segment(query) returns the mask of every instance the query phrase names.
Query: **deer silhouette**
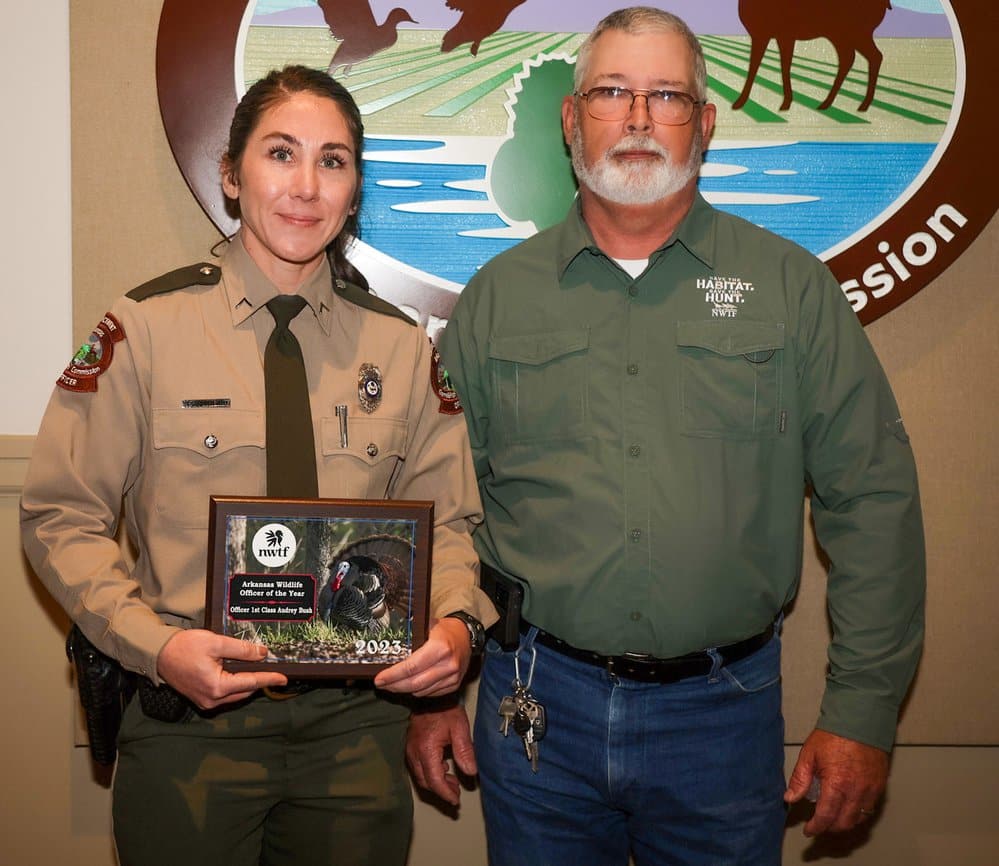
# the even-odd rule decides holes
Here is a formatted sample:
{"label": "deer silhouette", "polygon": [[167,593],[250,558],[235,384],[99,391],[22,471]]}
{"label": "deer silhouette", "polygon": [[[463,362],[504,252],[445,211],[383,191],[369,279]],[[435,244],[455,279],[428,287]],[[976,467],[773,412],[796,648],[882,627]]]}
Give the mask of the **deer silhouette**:
{"label": "deer silhouette", "polygon": [[743,91],[733,104],[733,109],[739,110],[748,99],[762,58],[771,40],[776,39],[780,57],[783,91],[781,110],[788,110],[792,100],[790,69],[796,41],[825,38],[832,42],[838,57],[837,74],[828,94],[819,107],[823,111],[831,106],[859,52],[868,61],[868,78],[866,94],[859,107],[859,111],[866,111],[872,102],[883,57],[872,35],[892,7],[889,0],[750,0],[739,0],[738,14],[751,39],[750,65]]}

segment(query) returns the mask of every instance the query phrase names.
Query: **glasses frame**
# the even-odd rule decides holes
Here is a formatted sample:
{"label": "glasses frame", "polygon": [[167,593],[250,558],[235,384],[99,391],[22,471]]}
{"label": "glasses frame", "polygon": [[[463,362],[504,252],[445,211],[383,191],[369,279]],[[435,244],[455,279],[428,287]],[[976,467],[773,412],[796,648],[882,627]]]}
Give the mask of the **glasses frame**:
{"label": "glasses frame", "polygon": [[[675,126],[682,126],[688,124],[693,117],[695,109],[706,105],[708,100],[698,100],[692,94],[682,91],[667,89],[636,89],[613,85],[594,86],[586,91],[573,91],[573,96],[585,100],[587,112],[594,119],[613,122],[623,120],[629,116],[634,109],[636,97],[644,96],[646,101],[646,109],[653,122],[660,125]],[[615,91],[622,94],[631,93],[631,99],[628,109],[620,118],[601,117],[593,113],[590,104],[590,97],[596,93],[607,93]],[[649,97],[654,94],[662,95],[668,100],[673,97],[681,97],[689,103],[690,107],[689,113],[685,120],[673,122],[657,120],[654,116],[649,105]]]}

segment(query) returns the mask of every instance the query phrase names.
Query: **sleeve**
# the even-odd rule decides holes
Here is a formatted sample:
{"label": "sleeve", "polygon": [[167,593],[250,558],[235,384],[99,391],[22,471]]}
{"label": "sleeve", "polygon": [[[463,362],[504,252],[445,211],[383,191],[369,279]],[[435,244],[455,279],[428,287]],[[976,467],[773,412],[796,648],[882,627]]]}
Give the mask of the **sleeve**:
{"label": "sleeve", "polygon": [[488,402],[478,371],[486,369],[485,358],[479,356],[478,342],[474,330],[474,307],[472,300],[480,277],[474,277],[459,297],[447,326],[439,339],[439,344],[441,355],[462,402],[476,476],[480,484],[491,474],[487,447],[489,427]]}
{"label": "sleeve", "polygon": [[802,360],[797,371],[802,404],[804,456],[817,538],[830,560],[827,601],[834,636],[829,649],[829,671],[817,727],[889,751],[894,741],[899,709],[917,667],[924,637],[925,553],[920,501],[913,453],[894,396],[875,353],[833,276],[824,267],[810,279],[797,339]]}
{"label": "sleeve", "polygon": [[41,582],[99,650],[117,659],[123,666],[156,679],[156,656],[176,629],[166,625],[143,600],[140,584],[134,580],[116,537],[124,499],[142,473],[143,444],[148,432],[146,420],[147,388],[140,373],[146,335],[138,318],[128,314],[135,303],[122,299],[109,315],[122,329],[123,339],[114,344],[105,369],[93,380],[96,390],[81,392],[55,387],[35,442],[20,505],[22,541],[27,556]]}
{"label": "sleeve", "polygon": [[438,618],[457,610],[467,611],[488,627],[498,618],[488,597],[476,586],[479,563],[471,538],[472,527],[482,522],[482,510],[470,453],[466,426],[462,414],[451,412],[434,388],[433,348],[425,332],[418,328],[414,377],[409,414],[411,421],[406,457],[392,486],[392,496],[396,498],[433,500],[435,504],[430,608],[432,617]]}

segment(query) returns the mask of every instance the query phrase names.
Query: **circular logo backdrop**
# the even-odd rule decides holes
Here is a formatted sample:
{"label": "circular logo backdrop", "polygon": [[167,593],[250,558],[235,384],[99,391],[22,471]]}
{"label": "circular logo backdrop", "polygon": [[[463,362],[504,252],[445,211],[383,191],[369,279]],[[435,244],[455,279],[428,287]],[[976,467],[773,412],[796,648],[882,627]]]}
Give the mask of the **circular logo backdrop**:
{"label": "circular logo backdrop", "polygon": [[[157,78],[163,123],[179,165],[198,201],[223,233],[236,230],[224,210],[217,165],[233,109],[246,88],[273,68],[294,62],[328,70],[348,87],[361,109],[366,128],[361,236],[351,255],[377,292],[415,315],[433,334],[442,325],[463,285],[487,259],[564,217],[576,190],[561,134],[559,104],[570,89],[576,49],[598,20],[621,4],[604,0],[579,0],[569,8],[539,0],[215,0],[164,0],[157,49]],[[999,83],[999,66],[989,39],[993,10],[988,0],[864,0],[803,4],[798,0],[673,0],[660,6],[683,17],[701,38],[707,62],[709,97],[719,108],[717,129],[701,173],[700,190],[709,202],[796,241],[829,263],[861,321],[869,322],[907,300],[958,257],[990,219],[999,203],[996,178],[988,169],[990,143],[971,123],[986,116]],[[778,53],[776,39],[794,44],[788,55]]]}
{"label": "circular logo backdrop", "polygon": [[257,562],[266,567],[277,567],[285,565],[293,559],[297,550],[297,541],[294,535],[288,527],[279,523],[271,523],[263,526],[254,534],[251,545],[252,553]]}

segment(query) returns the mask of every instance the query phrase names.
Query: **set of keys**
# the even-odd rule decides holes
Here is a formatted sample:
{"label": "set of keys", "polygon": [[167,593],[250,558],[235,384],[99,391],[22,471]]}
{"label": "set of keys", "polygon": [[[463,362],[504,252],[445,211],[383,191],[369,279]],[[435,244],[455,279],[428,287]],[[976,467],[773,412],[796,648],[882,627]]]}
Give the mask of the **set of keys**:
{"label": "set of keys", "polygon": [[527,758],[531,764],[532,771],[536,773],[538,769],[539,749],[538,743],[546,734],[546,715],[544,706],[536,700],[530,692],[530,687],[536,654],[532,646],[532,659],[531,668],[526,686],[521,680],[519,673],[519,658],[515,655],[515,668],[516,674],[513,684],[513,694],[502,698],[498,712],[502,719],[499,731],[505,736],[508,735],[511,724],[514,731],[523,741]]}

